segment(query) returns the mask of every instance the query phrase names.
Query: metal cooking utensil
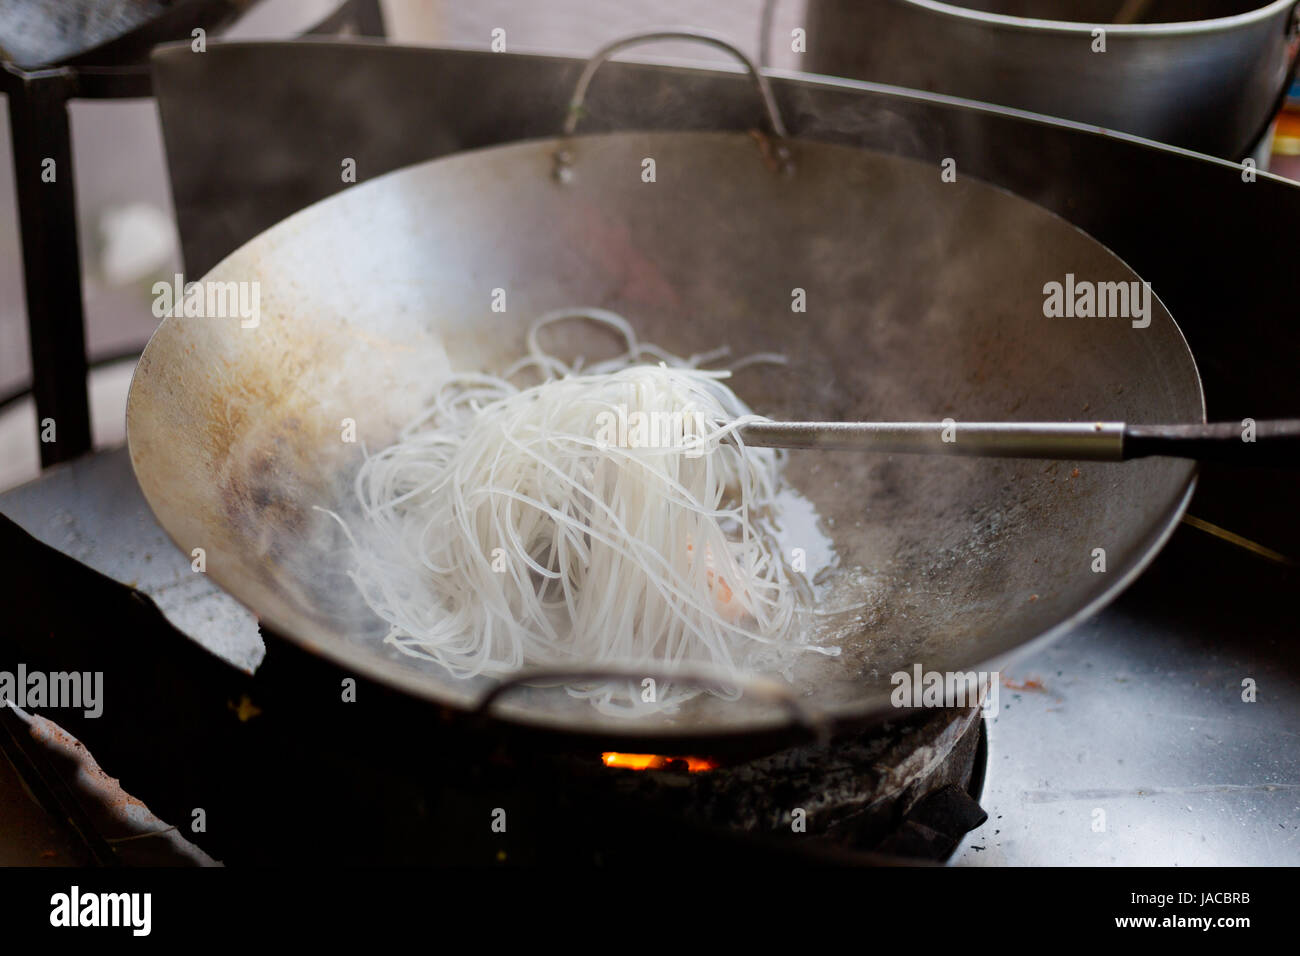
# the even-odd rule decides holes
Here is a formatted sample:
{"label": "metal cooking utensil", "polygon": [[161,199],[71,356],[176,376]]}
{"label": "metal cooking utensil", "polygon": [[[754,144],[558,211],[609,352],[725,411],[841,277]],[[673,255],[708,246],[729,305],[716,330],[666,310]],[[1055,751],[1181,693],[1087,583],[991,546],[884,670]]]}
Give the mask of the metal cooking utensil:
{"label": "metal cooking utensil", "polygon": [[1261,465],[1300,465],[1300,420],[1170,425],[1133,425],[1120,422],[945,422],[760,422],[739,429],[746,444],[770,447],[1008,458],[1103,461],[1122,461],[1157,456]]}

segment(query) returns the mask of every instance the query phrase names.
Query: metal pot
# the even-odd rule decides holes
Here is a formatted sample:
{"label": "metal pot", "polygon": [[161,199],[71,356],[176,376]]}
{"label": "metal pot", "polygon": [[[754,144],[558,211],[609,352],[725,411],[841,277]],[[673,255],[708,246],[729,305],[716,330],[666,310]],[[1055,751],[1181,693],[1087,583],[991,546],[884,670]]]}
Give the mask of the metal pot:
{"label": "metal pot", "polygon": [[[1295,66],[1297,0],[1279,0],[1257,7],[1258,0],[1151,0],[1147,3],[1101,0],[970,0],[960,5],[929,0],[809,0],[807,70],[920,89],[1024,109],[1117,130],[1235,160],[1248,156],[1268,129]],[[1144,23],[1115,23],[1117,16],[1126,18],[1136,11]]]}

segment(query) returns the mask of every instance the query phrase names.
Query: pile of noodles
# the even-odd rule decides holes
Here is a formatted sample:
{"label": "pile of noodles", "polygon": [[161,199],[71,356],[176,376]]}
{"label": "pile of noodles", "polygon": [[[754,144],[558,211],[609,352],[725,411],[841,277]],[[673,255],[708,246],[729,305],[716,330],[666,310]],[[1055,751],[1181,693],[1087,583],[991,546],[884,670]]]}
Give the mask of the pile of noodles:
{"label": "pile of noodles", "polygon": [[[737,429],[757,418],[724,383],[730,373],[697,367],[720,353],[681,359],[639,342],[625,319],[600,309],[546,314],[528,334],[529,355],[500,376],[455,373],[438,383],[432,400],[392,446],[366,458],[356,478],[355,492],[369,528],[357,537],[354,579],[368,605],[391,627],[386,641],[408,654],[436,662],[458,677],[511,675],[522,670],[617,668],[633,675],[639,665],[658,675],[699,664],[721,675],[738,675],[799,649],[835,652],[800,641],[801,618],[811,592],[803,576],[790,570],[774,539],[781,456],[773,450],[745,447]],[[539,348],[537,332],[547,324],[575,318],[604,323],[626,338],[625,354],[583,369],[569,366]],[[700,692],[699,686],[659,681],[649,702],[642,682],[623,679],[570,684],[567,690],[612,715],[671,709]],[[522,388],[512,381],[530,373],[542,383]],[[718,696],[737,697],[736,687],[710,687]]]}

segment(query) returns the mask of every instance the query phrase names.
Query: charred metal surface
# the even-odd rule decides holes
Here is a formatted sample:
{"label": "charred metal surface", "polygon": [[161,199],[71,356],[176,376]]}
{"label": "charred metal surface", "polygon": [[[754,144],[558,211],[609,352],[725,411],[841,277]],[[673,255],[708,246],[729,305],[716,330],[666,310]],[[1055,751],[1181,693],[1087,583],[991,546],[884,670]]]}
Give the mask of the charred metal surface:
{"label": "charred metal surface", "polygon": [[[861,852],[886,850],[896,856],[932,860],[945,859],[965,833],[982,823],[982,816],[939,813],[938,805],[916,812],[936,792],[953,786],[978,808],[977,747],[981,731],[978,710],[943,710],[886,723],[869,732],[837,737],[828,743],[797,746],[753,759],[728,762],[708,771],[619,769],[602,765],[589,755],[572,757],[566,763],[573,780],[612,801],[646,806],[700,828],[748,833],[771,840],[811,840]],[[923,825],[946,838],[932,840],[924,847],[909,835]],[[800,829],[794,828],[795,811],[802,811]]]}
{"label": "charred metal surface", "polygon": [[118,858],[101,834],[84,806],[82,798],[71,785],[74,770],[64,762],[62,766],[52,759],[47,749],[32,739],[26,724],[5,701],[0,701],[0,752],[7,758],[34,799],[77,840],[89,860],[98,866],[119,866]]}
{"label": "charred metal surface", "polygon": [[988,815],[965,789],[955,784],[949,784],[931,792],[916,804],[903,820],[901,825],[878,846],[880,851],[903,857],[927,859],[947,859],[968,832],[975,830],[987,821]]}

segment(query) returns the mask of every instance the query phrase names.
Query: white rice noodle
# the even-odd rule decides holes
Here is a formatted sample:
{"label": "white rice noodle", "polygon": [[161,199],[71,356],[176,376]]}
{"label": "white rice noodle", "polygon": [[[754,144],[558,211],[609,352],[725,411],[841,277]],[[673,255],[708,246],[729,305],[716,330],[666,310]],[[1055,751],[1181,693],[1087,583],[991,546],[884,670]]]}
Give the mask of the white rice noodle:
{"label": "white rice noodle", "polygon": [[[811,593],[804,577],[789,570],[772,534],[782,455],[772,450],[746,447],[736,430],[757,418],[724,383],[731,373],[697,368],[725,351],[682,359],[639,342],[625,319],[599,309],[544,314],[527,333],[528,356],[499,376],[457,373],[439,383],[431,403],[393,445],[365,459],[354,488],[369,528],[357,537],[354,579],[369,606],[390,626],[386,641],[407,654],[433,661],[460,677],[509,675],[527,670],[616,668],[635,675],[638,666],[656,674],[699,665],[721,675],[739,675],[801,649],[835,653],[799,640]],[[570,366],[540,348],[538,332],[550,324],[578,317],[610,326],[627,340],[623,355],[585,367]],[[635,715],[670,709],[701,692],[699,686],[660,682],[647,702],[639,679],[573,684],[566,689],[608,714]],[[530,388],[512,384],[525,371],[544,380]],[[740,696],[735,686],[710,689],[722,698]]]}

